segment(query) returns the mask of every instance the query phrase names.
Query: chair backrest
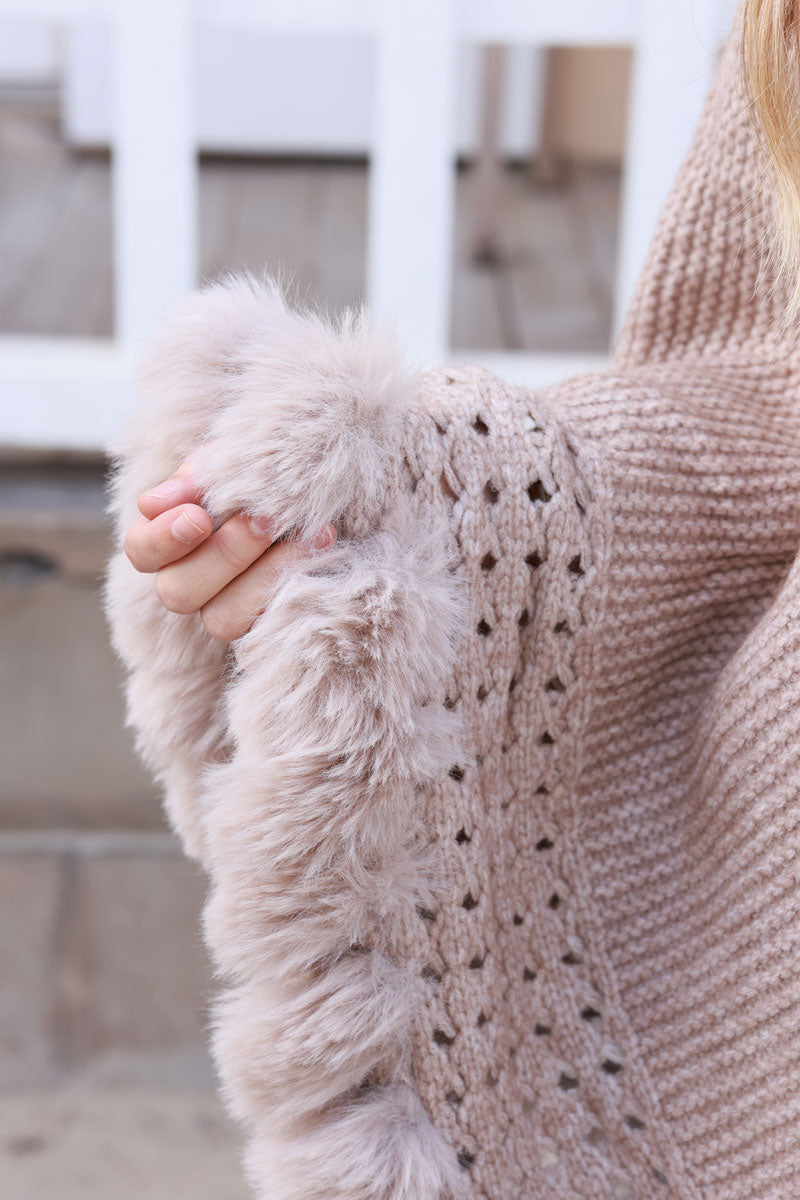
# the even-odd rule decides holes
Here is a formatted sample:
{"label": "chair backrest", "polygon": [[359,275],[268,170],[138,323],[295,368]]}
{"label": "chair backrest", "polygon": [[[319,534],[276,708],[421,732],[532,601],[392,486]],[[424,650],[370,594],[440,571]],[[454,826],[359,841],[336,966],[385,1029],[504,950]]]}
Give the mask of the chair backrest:
{"label": "chair backrest", "polygon": [[[449,346],[454,197],[453,132],[456,51],[460,42],[544,45],[632,44],[635,51],[621,218],[620,252],[616,301],[617,327],[639,270],[662,202],[688,142],[711,77],[714,57],[730,24],[735,0],[576,0],[558,5],[541,0],[259,0],[0,0],[0,18],[68,22],[91,18],[108,19],[114,30],[115,117],[112,161],[116,335],[110,344],[78,339],[0,337],[0,445],[96,449],[106,443],[132,401],[133,366],[138,349],[166,309],[196,283],[197,176],[193,121],[193,35],[196,22],[227,28],[373,36],[378,60],[369,203],[367,297],[377,316],[391,320],[419,356],[436,362],[454,356]],[[479,355],[482,362],[508,376],[536,385],[603,364],[595,355]]]}

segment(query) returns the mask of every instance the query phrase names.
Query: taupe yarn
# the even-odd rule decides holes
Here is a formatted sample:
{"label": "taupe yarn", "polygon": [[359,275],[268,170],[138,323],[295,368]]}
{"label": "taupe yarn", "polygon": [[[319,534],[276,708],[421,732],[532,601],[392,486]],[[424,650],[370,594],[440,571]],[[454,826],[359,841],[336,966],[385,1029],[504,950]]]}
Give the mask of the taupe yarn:
{"label": "taupe yarn", "polygon": [[[800,1193],[800,574],[800,383],[796,342],[773,331],[785,294],[762,269],[771,202],[768,176],[741,82],[739,14],[688,155],[667,201],[610,370],[530,393],[477,368],[433,371],[397,392],[392,354],[372,359],[369,510],[352,497],[359,438],[341,423],[364,400],[340,383],[364,350],[350,327],[315,429],[326,454],[302,462],[302,418],[287,447],[261,414],[281,391],[281,371],[265,382],[265,349],[278,339],[301,364],[320,350],[319,334],[251,283],[207,294],[169,330],[153,364],[179,362],[171,393],[155,395],[163,435],[146,423],[118,448],[117,518],[120,540],[136,493],[175,467],[227,405],[247,417],[223,452],[208,446],[208,489],[223,507],[274,513],[281,481],[304,469],[310,500],[294,497],[300,525],[345,472],[351,484],[337,548],[293,569],[232,660],[190,619],[166,615],[118,553],[108,589],[116,645],[131,670],[129,706],[143,752],[165,785],[173,821],[211,873],[208,941],[228,981],[214,1045],[227,1099],[249,1130],[248,1175],[263,1200],[425,1200],[462,1194],[478,1200],[789,1200]],[[218,373],[179,415],[174,397],[199,362],[187,339],[206,323],[215,331]],[[241,392],[242,364],[255,372],[254,394]],[[320,385],[318,365],[296,394]],[[156,730],[155,707],[171,732]]]}

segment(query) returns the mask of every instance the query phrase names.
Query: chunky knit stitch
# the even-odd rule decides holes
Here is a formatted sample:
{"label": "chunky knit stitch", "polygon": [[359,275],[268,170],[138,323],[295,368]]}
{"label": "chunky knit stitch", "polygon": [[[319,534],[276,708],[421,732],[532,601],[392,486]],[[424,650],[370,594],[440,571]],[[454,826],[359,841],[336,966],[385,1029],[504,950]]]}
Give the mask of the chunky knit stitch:
{"label": "chunky knit stitch", "polygon": [[156,483],[200,443],[207,502],[217,520],[238,508],[283,518],[285,532],[336,519],[339,544],[293,566],[233,658],[194,619],[167,614],[118,551],[106,591],[115,644],[129,668],[129,711],[142,751],[164,785],[171,819],[211,874],[205,932],[226,984],[216,1011],[214,1048],[226,1099],[248,1129],[247,1173],[261,1200],[616,1200],[786,1200],[800,1193],[800,859],[800,566],[800,382],[796,342],[773,331],[785,294],[761,267],[772,196],[741,80],[739,14],[692,144],[662,216],[610,371],[529,393],[478,369],[437,370],[414,380],[357,317],[336,325],[290,311],[272,286],[236,280],[199,294],[177,315],[150,356],[142,417],[118,444],[114,507],[120,544],[139,491]]}

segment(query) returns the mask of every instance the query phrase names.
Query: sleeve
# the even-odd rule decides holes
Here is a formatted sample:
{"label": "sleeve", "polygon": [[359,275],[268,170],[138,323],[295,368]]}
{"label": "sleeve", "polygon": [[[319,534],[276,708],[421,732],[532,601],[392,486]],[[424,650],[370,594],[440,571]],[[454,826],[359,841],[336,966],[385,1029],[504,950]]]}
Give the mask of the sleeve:
{"label": "sleeve", "polygon": [[151,576],[137,574],[122,550],[126,529],[137,514],[136,496],[172,473],[189,454],[201,464],[205,504],[217,524],[239,509],[281,520],[279,533],[313,534],[329,519],[353,528],[370,522],[382,501],[389,444],[399,436],[399,417],[411,380],[389,338],[368,334],[363,314],[348,313],[339,321],[291,311],[273,283],[233,277],[188,298],[150,348],[141,371],[140,402],[136,417],[112,447],[111,510],[116,550],[106,573],[105,604],[115,648],[128,672],[126,691],[128,721],[135,731],[137,748],[163,789],[167,815],[190,855],[203,859],[202,840],[197,811],[198,778],[205,765],[223,760],[230,751],[223,700],[230,661],[226,646],[207,635],[198,616],[180,617],[165,611],[154,594]]}
{"label": "sleeve", "polygon": [[[143,404],[134,426],[116,444],[112,502],[119,547],[138,495],[193,454],[199,464],[205,503],[216,522],[239,509],[281,520],[280,533],[310,533],[331,519],[338,527],[338,544],[288,568],[269,604],[230,659],[196,619],[167,613],[118,548],[110,566],[106,597],[114,643],[127,669],[128,712],[141,752],[165,789],[167,810],[189,853],[201,858],[212,884],[204,918],[206,940],[226,984],[215,1006],[213,1049],[228,1107],[248,1128],[247,1172],[258,1196],[279,1200],[433,1200],[462,1194],[475,1154],[468,1123],[453,1124],[454,1105],[435,1098],[464,1091],[455,1051],[442,1061],[449,1023],[439,990],[449,939],[491,940],[487,868],[509,843],[502,833],[494,850],[474,835],[485,798],[482,776],[506,779],[500,762],[532,728],[543,757],[541,788],[553,780],[552,754],[567,754],[568,725],[551,702],[572,680],[569,666],[557,669],[567,635],[579,646],[580,583],[593,569],[584,523],[589,497],[577,456],[546,407],[481,370],[411,374],[388,336],[369,331],[362,313],[335,319],[291,310],[272,284],[233,279],[190,298],[151,351],[143,374]],[[508,705],[533,644],[549,669],[550,691],[537,689],[534,708]],[[447,985],[464,994],[469,958],[452,963]],[[490,803],[508,807],[505,783],[492,791]]]}

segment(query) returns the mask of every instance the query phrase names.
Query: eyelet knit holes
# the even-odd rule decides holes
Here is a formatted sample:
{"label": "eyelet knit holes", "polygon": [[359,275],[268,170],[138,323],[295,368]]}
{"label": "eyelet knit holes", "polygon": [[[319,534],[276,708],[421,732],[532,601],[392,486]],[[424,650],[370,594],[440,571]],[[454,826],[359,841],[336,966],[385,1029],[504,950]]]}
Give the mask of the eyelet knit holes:
{"label": "eyelet knit holes", "polygon": [[457,501],[459,497],[453,488],[445,473],[443,471],[440,477],[440,488],[443,494],[451,501]]}
{"label": "eyelet knit holes", "polygon": [[[431,949],[423,975],[429,1024],[422,1023],[420,1094],[447,1134],[459,1163],[481,1168],[471,1200],[522,1200],[548,1186],[545,1177],[555,1169],[570,1179],[571,1137],[589,1144],[575,1149],[606,1163],[608,1188],[625,1182],[626,1166],[652,1170],[644,1121],[626,1084],[621,1055],[607,1039],[604,996],[597,992],[591,942],[583,938],[581,906],[571,904],[569,838],[560,824],[573,756],[573,708],[580,704],[582,681],[577,667],[588,565],[594,561],[591,495],[558,427],[516,406],[496,410],[493,381],[470,382],[459,375],[443,403],[437,439],[429,422],[420,424],[420,444],[408,461],[430,464],[415,497],[424,517],[430,494],[453,524],[461,571],[478,605],[470,631],[470,652],[456,666],[445,708],[461,712],[475,748],[420,800],[429,799],[431,827],[441,835],[437,845],[457,890],[448,890],[439,921],[430,913],[416,927]],[[530,1161],[530,1118],[551,1117],[555,1098],[568,1119],[550,1126]],[[491,886],[495,880],[515,898],[509,907],[496,902]],[[608,1144],[624,1148],[611,1162]],[[596,1092],[603,1107],[589,1109]],[[557,1015],[552,1012],[547,997],[558,1001]]]}
{"label": "eyelet knit holes", "polygon": [[530,500],[534,503],[538,502],[543,503],[549,502],[552,497],[550,493],[546,490],[541,480],[537,479],[528,484],[527,493]]}

